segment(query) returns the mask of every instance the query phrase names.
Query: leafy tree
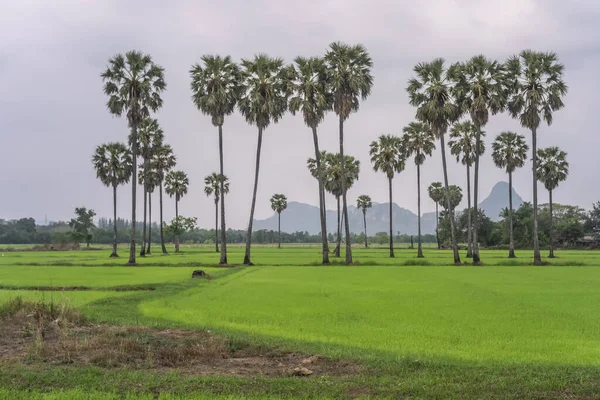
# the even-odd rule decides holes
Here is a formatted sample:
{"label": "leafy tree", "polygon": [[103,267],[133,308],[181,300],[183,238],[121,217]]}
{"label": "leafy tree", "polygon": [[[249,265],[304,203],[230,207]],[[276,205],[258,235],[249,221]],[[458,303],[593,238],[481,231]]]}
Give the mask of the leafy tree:
{"label": "leafy tree", "polygon": [[375,234],[375,239],[377,243],[383,245],[390,242],[388,241],[390,241],[388,233],[384,232],[379,232]]}
{"label": "leafy tree", "polygon": [[285,195],[281,194],[275,194],[270,198],[271,207],[278,215],[278,248],[281,248],[281,228],[280,230],[281,212],[287,208],[287,199]]}
{"label": "leafy tree", "polygon": [[[494,115],[505,108],[507,96],[506,86],[504,80],[505,74],[504,66],[496,61],[487,59],[484,55],[476,55],[466,62],[454,64],[449,71],[450,78],[454,81],[454,94],[461,110],[469,113],[476,130],[476,140],[475,149],[479,149],[481,144],[482,129],[488,122],[490,113]],[[473,222],[474,227],[473,234],[473,265],[478,264],[480,260],[477,235],[478,227],[478,213],[475,212]],[[479,166],[479,160],[481,153],[476,151],[474,162],[474,206],[478,208]]]}
{"label": "leafy tree", "polygon": [[392,183],[395,173],[400,173],[405,169],[406,153],[401,138],[396,136],[388,135],[380,135],[377,141],[370,142],[370,155],[374,170],[377,172],[383,172],[388,179],[389,195],[389,217],[390,243],[390,257],[394,258],[393,238],[392,187]]}
{"label": "leafy tree", "polygon": [[509,211],[508,215],[509,225],[509,258],[515,258],[514,248],[513,226],[512,179],[512,175],[515,170],[524,166],[527,156],[528,146],[525,141],[525,137],[512,132],[503,132],[496,137],[492,147],[492,158],[496,166],[505,170],[509,176]]}
{"label": "leafy tree", "polygon": [[[165,232],[166,232],[175,236],[175,238],[179,238],[182,235],[195,229],[197,219],[193,218],[180,216],[176,216],[171,222],[170,224],[165,224]],[[176,249],[176,253],[180,250]]]}
{"label": "leafy tree", "polygon": [[368,238],[367,234],[366,215],[367,209],[371,208],[372,206],[372,201],[370,196],[366,195],[360,195],[357,199],[357,208],[361,209],[363,214],[364,230],[364,236],[365,248],[368,248],[368,244],[367,240]]}
{"label": "leafy tree", "polygon": [[586,226],[586,230],[592,233],[596,238],[600,237],[600,201],[592,204],[592,210],[589,211],[588,220]]}
{"label": "leafy tree", "polygon": [[346,171],[344,147],[344,121],[348,119],[351,113],[359,111],[360,99],[365,100],[370,94],[373,83],[373,78],[371,74],[372,60],[365,47],[361,45],[349,45],[339,42],[333,42],[330,46],[325,56],[325,60],[329,69],[333,99],[333,109],[339,119],[339,136],[340,150],[339,154],[341,171],[341,191],[343,203],[343,213],[345,221],[346,249],[346,264],[352,264],[351,239],[348,218],[346,192]]}
{"label": "leafy tree", "polygon": [[286,112],[290,93],[288,80],[289,70],[284,67],[283,59],[277,58],[272,58],[264,54],[259,54],[252,60],[242,60],[241,96],[238,103],[240,111],[249,124],[257,126],[258,130],[258,136],[253,194],[248,229],[244,261],[244,265],[252,265],[250,256],[252,236],[252,230],[258,183],[263,131],[272,123],[277,123]]}
{"label": "leafy tree", "polygon": [[161,249],[163,254],[167,254],[164,237],[163,222],[163,183],[164,183],[166,174],[176,165],[176,158],[170,145],[164,145],[158,148],[157,148],[152,160],[151,164],[157,173],[159,192],[159,210],[160,208],[159,216]]}
{"label": "leafy tree", "polygon": [[[429,124],[434,135],[439,138],[444,176],[444,186],[447,193],[449,189],[445,144],[445,135],[450,124],[459,119],[462,110],[454,101],[452,94],[452,86],[447,72],[444,67],[444,59],[438,58],[429,63],[419,63],[413,68],[417,76],[409,80],[409,84],[407,88],[411,105],[417,107],[416,118],[421,121]],[[456,240],[453,213],[453,209],[449,209],[453,252],[455,264],[460,264],[460,257]],[[444,198],[449,199],[448,194]]]}
{"label": "leafy tree", "polygon": [[207,196],[214,196],[215,206],[215,244],[216,252],[219,253],[218,227],[219,201],[221,197],[221,193],[225,194],[229,193],[229,182],[227,177],[214,172],[210,175],[206,176],[204,181],[205,185],[204,191]]}
{"label": "leafy tree", "polygon": [[[480,140],[478,150],[476,152],[477,138],[478,134],[477,127],[470,121],[463,122],[454,124],[451,130],[450,139],[448,143],[452,155],[456,156],[456,160],[466,166],[467,180],[467,218],[468,222],[467,253],[467,258],[473,257],[472,244],[471,198],[470,173],[470,168],[476,158],[484,153],[485,149],[484,142]],[[484,131],[479,134],[484,137]],[[475,206],[477,209],[477,202]]]}
{"label": "leafy tree", "polygon": [[[150,174],[150,161],[155,150],[161,146],[164,138],[164,134],[156,119],[146,118],[140,122],[137,138],[137,147],[143,162],[140,172],[138,181],[144,188],[143,234],[142,245],[140,251],[140,256],[145,256],[146,252],[146,230],[147,226],[146,222],[147,210],[148,187],[143,182],[145,181],[144,176]],[[133,137],[130,134],[129,141],[131,147],[132,145]]]}
{"label": "leafy tree", "polygon": [[550,231],[550,243],[549,258],[555,258],[554,253],[553,242],[554,236],[553,213],[553,204],[552,193],[558,186],[560,182],[565,181],[569,173],[569,164],[566,159],[567,153],[561,150],[557,147],[550,147],[545,149],[538,149],[537,154],[538,162],[536,171],[537,179],[543,183],[549,194]]}
{"label": "leafy tree", "polygon": [[93,218],[96,214],[94,210],[88,210],[84,207],[77,207],[75,210],[76,218],[71,219],[69,223],[69,227],[71,227],[73,231],[72,235],[76,240],[78,242],[82,240],[86,241],[86,245],[89,249],[90,242],[92,238],[92,234],[90,232],[91,229],[95,227],[93,220]]}
{"label": "leafy tree", "polygon": [[[171,197],[175,196],[175,201],[176,219],[179,215],[178,208],[178,204],[182,197],[187,194],[189,183],[187,175],[182,171],[170,171],[165,178],[165,192]],[[178,253],[179,251],[179,235],[175,235],[175,252]]]}
{"label": "leafy tree", "polygon": [[113,249],[110,257],[118,257],[117,250],[117,227],[116,223],[117,217],[117,187],[128,182],[131,177],[132,171],[132,161],[131,154],[127,147],[123,144],[118,142],[103,144],[97,147],[92,158],[92,162],[96,171],[97,178],[107,187],[112,187],[113,191],[113,209],[114,221],[113,244]]}
{"label": "leafy tree", "polygon": [[[241,75],[239,67],[229,56],[222,57],[218,56],[206,55],[201,58],[201,64],[194,64],[190,70],[192,97],[194,103],[202,113],[211,117],[213,126],[218,127],[219,143],[220,176],[224,176],[223,125],[225,117],[233,113],[238,100],[241,95],[240,86]],[[221,254],[219,264],[227,265],[227,233],[225,219],[225,203],[223,194],[220,198],[221,204]],[[225,181],[221,181],[220,193],[226,194]]]}
{"label": "leafy tree", "polygon": [[436,208],[436,235],[438,250],[440,249],[439,230],[439,205],[443,202],[445,197],[444,192],[445,190],[440,182],[432,182],[428,188],[428,193],[431,200],[434,201]]}
{"label": "leafy tree", "polygon": [[[291,79],[292,95],[290,99],[289,108],[293,116],[297,112],[302,113],[305,124],[311,128],[315,152],[316,171],[321,171],[321,153],[319,149],[318,134],[317,130],[318,126],[324,119],[326,112],[332,109],[333,97],[331,91],[329,75],[325,62],[322,58],[314,57],[309,58],[297,57],[291,71]],[[322,243],[322,264],[329,264],[329,247],[327,237],[324,177],[320,175],[316,177],[318,181],[320,218]]]}
{"label": "leafy tree", "polygon": [[414,162],[417,167],[417,189],[418,211],[418,251],[417,258],[423,258],[422,245],[421,222],[421,190],[420,168],[423,164],[427,156],[431,156],[435,147],[435,137],[427,124],[419,122],[411,122],[408,126],[404,127],[403,146],[407,153],[407,158],[414,154]]}
{"label": "leafy tree", "polygon": [[136,197],[137,175],[137,138],[138,128],[142,120],[150,115],[151,111],[156,112],[162,105],[161,92],[166,89],[163,68],[154,63],[150,56],[137,51],[128,51],[125,56],[118,54],[109,60],[109,65],[101,76],[104,82],[104,92],[109,98],[107,106],[110,113],[119,117],[125,112],[131,130],[132,144],[132,211],[131,239],[129,264],[136,264],[135,243]]}
{"label": "leafy tree", "polygon": [[532,136],[533,190],[533,228],[534,262],[537,266],[541,264],[541,258],[538,233],[538,225],[537,171],[537,131],[543,118],[549,126],[553,120],[553,112],[565,107],[561,97],[566,95],[568,89],[563,79],[564,66],[558,62],[558,56],[552,52],[547,53],[524,50],[517,56],[510,57],[506,64],[509,91],[508,110],[513,118],[517,118],[522,126],[531,130]]}

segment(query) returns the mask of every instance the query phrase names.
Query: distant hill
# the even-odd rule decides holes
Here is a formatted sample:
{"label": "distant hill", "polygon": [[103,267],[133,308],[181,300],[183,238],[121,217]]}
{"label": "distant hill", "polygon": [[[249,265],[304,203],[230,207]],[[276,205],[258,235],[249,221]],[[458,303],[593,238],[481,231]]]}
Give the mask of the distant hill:
{"label": "distant hill", "polygon": [[[320,232],[319,213],[318,207],[308,204],[290,201],[286,210],[282,213],[281,222],[281,231],[288,232],[304,231],[314,234]],[[492,220],[497,221],[501,209],[508,206],[508,182],[498,182],[494,187],[488,197],[480,203],[480,206]],[[374,203],[372,208],[367,211],[367,232],[371,234],[388,230],[389,203]],[[394,231],[409,234],[417,234],[418,219],[416,214],[393,203]],[[349,205],[348,209],[350,230],[356,233],[363,232],[363,213],[353,205]],[[435,233],[435,212],[422,214],[422,234]],[[277,230],[277,214],[274,215],[266,219],[254,221],[254,230],[260,230],[264,229]],[[327,210],[327,224],[329,232],[333,232],[332,228],[336,227],[337,215],[337,210]],[[518,208],[523,202],[522,198],[513,190],[513,207]]]}

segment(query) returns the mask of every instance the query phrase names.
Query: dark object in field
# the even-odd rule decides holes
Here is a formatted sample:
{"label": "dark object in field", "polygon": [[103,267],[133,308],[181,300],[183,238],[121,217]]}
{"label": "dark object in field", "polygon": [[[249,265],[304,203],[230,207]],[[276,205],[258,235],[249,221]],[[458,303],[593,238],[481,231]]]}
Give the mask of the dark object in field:
{"label": "dark object in field", "polygon": [[208,278],[208,274],[207,274],[202,270],[194,270],[192,274],[192,278],[196,278],[199,277],[204,278]]}

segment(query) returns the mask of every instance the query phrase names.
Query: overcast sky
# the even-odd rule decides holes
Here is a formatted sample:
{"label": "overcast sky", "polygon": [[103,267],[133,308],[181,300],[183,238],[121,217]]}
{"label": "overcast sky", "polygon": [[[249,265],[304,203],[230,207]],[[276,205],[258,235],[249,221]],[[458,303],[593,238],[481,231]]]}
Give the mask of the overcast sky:
{"label": "overcast sky", "polygon": [[[127,140],[127,121],[112,117],[106,110],[100,75],[112,55],[135,49],[151,54],[155,62],[165,67],[167,86],[163,107],[156,115],[177,155],[179,168],[190,176],[190,189],[179,205],[182,215],[198,217],[199,226],[213,226],[213,202],[203,194],[203,177],[218,169],[217,132],[208,119],[195,109],[190,99],[188,68],[204,54],[230,54],[235,60],[263,52],[291,62],[296,55],[323,55],[330,42],[364,43],[373,58],[374,83],[372,94],[345,124],[346,152],[361,160],[361,177],[348,194],[352,205],[359,194],[368,194],[377,202],[387,202],[387,185],[384,175],[373,172],[368,157],[368,144],[381,134],[398,134],[414,117],[405,89],[415,63],[441,57],[452,63],[481,53],[501,61],[525,48],[556,51],[566,67],[566,81],[569,87],[564,109],[556,113],[553,126],[539,128],[539,147],[556,145],[568,152],[571,176],[555,193],[554,200],[589,207],[600,198],[598,149],[600,138],[597,130],[600,52],[600,2],[596,0],[491,0],[354,1],[350,0],[258,1],[91,1],[1,0],[0,13],[0,218],[10,219],[25,216],[53,220],[69,219],[77,205],[95,209],[99,216],[112,216],[112,192],[97,180],[90,159],[98,143]],[[265,130],[256,213],[257,219],[271,215],[269,199],[273,193],[285,193],[289,200],[318,204],[317,186],[306,170],[306,159],[314,155],[311,133],[299,116],[289,116]],[[242,228],[247,224],[251,197],[257,132],[235,112],[224,124],[225,170],[232,185],[227,200],[227,227]],[[394,180],[394,202],[416,212],[416,171],[412,164]],[[488,151],[482,163],[480,196],[484,199],[497,181],[507,179],[502,171],[493,166]],[[531,135],[506,115],[492,116],[486,129],[488,149],[494,136],[505,129]],[[322,150],[338,151],[337,120],[331,113],[319,129]],[[443,177],[439,147],[423,168],[422,188]],[[526,200],[531,199],[531,164],[515,173],[515,189]],[[119,188],[118,215],[130,218],[130,186]],[[450,182],[466,187],[465,169],[449,157]],[[173,218],[175,201],[165,197],[165,218]],[[423,212],[433,210],[433,204],[424,195]],[[540,184],[540,202],[547,201],[547,193]]]}

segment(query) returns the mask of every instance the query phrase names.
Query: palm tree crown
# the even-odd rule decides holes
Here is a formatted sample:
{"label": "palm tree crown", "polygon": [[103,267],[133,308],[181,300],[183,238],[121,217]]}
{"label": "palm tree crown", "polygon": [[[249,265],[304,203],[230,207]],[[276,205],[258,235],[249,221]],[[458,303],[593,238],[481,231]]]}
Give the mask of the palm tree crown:
{"label": "palm tree crown", "polygon": [[240,84],[241,74],[238,65],[232,61],[230,56],[223,57],[216,55],[204,55],[201,59],[201,64],[194,64],[190,70],[192,98],[193,102],[202,113],[211,117],[213,126],[222,126],[224,122],[224,117],[231,114],[235,109],[240,93]]}
{"label": "palm tree crown", "polygon": [[[462,188],[456,185],[450,185],[448,189],[450,198],[450,205],[452,209],[454,209],[459,205],[462,200],[463,196],[462,192]],[[444,195],[444,201],[441,203],[442,207],[447,208],[445,198],[445,191],[442,191],[442,195]]]}
{"label": "palm tree crown", "polygon": [[[469,121],[465,121],[463,122],[454,124],[451,130],[450,139],[448,143],[452,155],[456,156],[456,160],[464,165],[472,166],[476,156],[476,146],[477,128],[473,122]],[[485,145],[483,141],[479,141],[478,155],[483,155],[485,151]],[[485,136],[485,132],[481,131],[481,136]]]}
{"label": "palm tree crown", "polygon": [[[148,160],[152,157],[153,151],[162,145],[164,138],[164,133],[157,120],[149,118],[144,118],[139,125],[137,133],[137,145],[139,150],[139,154],[144,160]],[[130,146],[132,143],[132,135],[130,135],[129,140]]]}
{"label": "palm tree crown", "polygon": [[[335,196],[337,197],[342,196],[342,178],[340,158],[339,153],[327,153],[323,159],[324,177],[325,182],[324,183],[325,189]],[[356,180],[358,180],[360,169],[360,161],[349,155],[344,155],[345,177],[345,183],[344,187],[346,191],[350,189]]]}
{"label": "palm tree crown", "polygon": [[361,209],[365,214],[367,209],[372,207],[372,201],[370,196],[366,195],[360,195],[357,199],[357,208]]}
{"label": "palm tree crown", "polygon": [[542,182],[547,190],[551,191],[557,188],[559,183],[566,180],[569,173],[569,164],[566,159],[567,153],[561,150],[557,147],[549,147],[547,148],[538,150],[537,154],[539,162],[537,166],[536,174],[539,181]]}
{"label": "palm tree crown", "polygon": [[370,154],[373,167],[376,172],[382,171],[389,179],[393,178],[395,173],[399,173],[403,171],[405,167],[406,154],[402,141],[399,137],[390,135],[381,135],[378,139],[378,141],[373,141],[370,145]]}
{"label": "palm tree crown", "polygon": [[187,175],[182,171],[170,171],[165,178],[165,192],[171,197],[175,196],[177,202],[178,201],[187,193],[189,182]]}
{"label": "palm tree crown", "polygon": [[103,144],[98,146],[92,158],[92,162],[96,171],[97,177],[104,185],[115,187],[126,183],[131,179],[132,169],[132,160],[131,153],[127,147],[122,143],[118,142]]}
{"label": "palm tree crown", "polygon": [[229,189],[230,187],[229,183],[228,178],[217,173],[214,172],[204,178],[205,186],[204,191],[207,196],[215,195],[215,202],[218,202],[221,194],[221,181],[223,181],[223,190],[224,194],[229,193]]}
{"label": "palm tree crown", "polygon": [[307,126],[312,128],[318,126],[323,120],[327,111],[331,110],[333,98],[331,91],[330,82],[327,66],[324,59],[316,57],[306,58],[298,56],[295,60],[295,66],[291,67],[290,74],[291,89],[292,93],[289,104],[289,109],[294,116],[297,111],[301,113]]}
{"label": "palm tree crown", "polygon": [[414,155],[414,159],[415,165],[422,165],[424,162],[427,156],[431,156],[433,151],[435,148],[434,136],[430,128],[427,124],[420,122],[411,122],[409,125],[403,128],[404,135],[403,138],[403,146],[406,151],[407,156]]}
{"label": "palm tree crown", "polygon": [[523,167],[527,158],[527,152],[529,148],[525,141],[525,136],[512,132],[503,132],[497,136],[492,146],[492,158],[495,164],[499,168],[503,168],[508,173],[512,173],[518,168]]}
{"label": "palm tree crown", "polygon": [[438,205],[442,205],[443,207],[444,198],[445,200],[444,192],[444,188],[441,183],[442,182],[432,182],[428,188],[428,194],[432,201]]}
{"label": "palm tree crown", "polygon": [[272,210],[278,213],[279,214],[287,208],[287,198],[285,195],[281,194],[275,194],[271,197],[270,201]]}
{"label": "palm tree crown", "polygon": [[150,162],[156,170],[158,174],[159,181],[164,181],[166,173],[171,170],[176,164],[176,158],[170,145],[162,145],[156,149]]}

